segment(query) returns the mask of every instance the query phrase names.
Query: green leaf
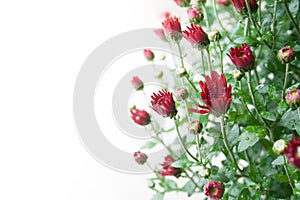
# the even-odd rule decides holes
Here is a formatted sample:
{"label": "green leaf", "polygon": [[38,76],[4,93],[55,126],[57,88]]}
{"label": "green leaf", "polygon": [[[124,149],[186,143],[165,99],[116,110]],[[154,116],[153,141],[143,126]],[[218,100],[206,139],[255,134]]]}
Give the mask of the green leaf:
{"label": "green leaf", "polygon": [[171,190],[175,190],[179,187],[177,187],[177,183],[175,181],[168,179],[166,180],[165,181],[165,186]]}
{"label": "green leaf", "polygon": [[239,194],[237,199],[242,200],[246,200],[250,199],[250,193],[248,189],[249,188],[243,188]]}
{"label": "green leaf", "polygon": [[236,145],[237,144],[240,130],[239,131],[239,126],[238,124],[234,124],[231,128],[229,127],[227,128],[226,133],[229,143],[230,146],[232,147]]}
{"label": "green leaf", "polygon": [[276,117],[274,113],[270,112],[261,112],[262,117],[266,119],[271,121],[275,121],[276,119]]}
{"label": "green leaf", "polygon": [[141,149],[150,149],[157,145],[157,143],[152,141],[147,142],[143,147],[142,145]]}
{"label": "green leaf", "polygon": [[221,172],[222,173],[218,173],[215,175],[211,175],[210,178],[217,181],[224,182],[225,183],[230,181],[230,180],[225,174]]}
{"label": "green leaf", "polygon": [[288,109],[288,105],[284,102],[286,101],[283,101],[279,103],[277,108],[277,112],[281,115],[285,113],[284,112]]}
{"label": "green leaf", "polygon": [[194,192],[196,188],[195,184],[191,181],[189,181],[180,189],[183,191],[187,193],[188,197],[190,197]]}
{"label": "green leaf", "polygon": [[267,133],[267,129],[265,127],[261,126],[247,126],[244,130],[249,133],[254,134],[258,134],[259,137],[264,137]]}
{"label": "green leaf", "polygon": [[153,196],[152,200],[163,200],[164,196],[164,193],[160,193],[158,192]]}
{"label": "green leaf", "polygon": [[239,138],[240,144],[239,142],[238,148],[238,152],[241,152],[249,148],[250,147],[254,146],[259,140],[259,138],[258,134],[248,133],[250,132],[244,132]]}
{"label": "green leaf", "polygon": [[278,157],[272,162],[273,167],[276,166],[285,164],[284,163],[284,158],[282,155]]}

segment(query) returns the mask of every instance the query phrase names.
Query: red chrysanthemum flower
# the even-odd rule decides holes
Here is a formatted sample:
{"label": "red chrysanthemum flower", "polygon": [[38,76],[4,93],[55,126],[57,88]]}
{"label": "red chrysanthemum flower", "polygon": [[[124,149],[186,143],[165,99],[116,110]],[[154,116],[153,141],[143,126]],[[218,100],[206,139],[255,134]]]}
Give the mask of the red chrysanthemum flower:
{"label": "red chrysanthemum flower", "polygon": [[181,29],[181,25],[179,19],[176,17],[170,17],[166,19],[162,22],[163,29],[164,27],[165,36],[170,40],[178,41],[182,38]]}
{"label": "red chrysanthemum flower", "polygon": [[242,46],[234,48],[230,48],[230,52],[231,53],[227,54],[233,63],[236,67],[243,71],[247,71],[253,69],[254,67],[255,59],[250,47],[250,46],[244,43]]}
{"label": "red chrysanthemum flower", "polygon": [[[238,12],[242,12],[243,14],[243,10],[247,10],[246,4],[245,0],[230,0],[233,5]],[[257,1],[258,0],[249,0],[249,3],[251,12],[256,12],[257,8],[258,8]]]}
{"label": "red chrysanthemum flower", "polygon": [[294,136],[290,142],[289,143],[287,147],[285,148],[284,153],[288,159],[288,160],[291,165],[292,166],[298,169],[300,169],[300,138],[295,136]]}
{"label": "red chrysanthemum flower", "polygon": [[165,157],[165,160],[163,164],[160,165],[164,168],[159,172],[161,175],[162,176],[174,176],[178,178],[180,175],[182,170],[180,168],[172,167],[171,164],[176,160],[174,159],[169,155]]}
{"label": "red chrysanthemum flower", "polygon": [[143,126],[148,125],[151,121],[151,119],[149,113],[144,110],[141,110],[137,109],[135,106],[130,109],[131,115],[132,120],[137,124]]}
{"label": "red chrysanthemum flower", "polygon": [[192,24],[191,27],[187,27],[188,31],[183,31],[183,34],[184,38],[188,40],[194,47],[199,48],[199,49],[204,48],[208,46],[210,42],[209,41],[207,33],[205,33],[201,27],[197,25]]}
{"label": "red chrysanthemum flower", "polygon": [[138,164],[142,165],[146,162],[148,158],[146,154],[141,152],[142,151],[136,151],[138,152],[134,152],[134,159]]}
{"label": "red chrysanthemum flower", "polygon": [[157,93],[158,94],[154,93],[152,94],[151,99],[151,108],[164,117],[168,117],[172,118],[177,115],[177,110],[175,106],[175,104],[172,93],[169,92],[165,90],[162,90]]}
{"label": "red chrysanthemum flower", "polygon": [[154,55],[153,51],[152,51],[148,49],[144,49],[143,52],[144,56],[148,61],[152,61],[154,59],[155,55]]}
{"label": "red chrysanthemum flower", "polygon": [[206,184],[204,187],[204,194],[210,198],[216,200],[221,199],[223,195],[224,191],[224,188],[222,184],[216,181],[211,181],[207,183]]}
{"label": "red chrysanthemum flower", "polygon": [[220,77],[217,72],[213,71],[211,75],[211,77],[207,76],[205,78],[206,82],[205,83],[201,81],[199,82],[201,89],[200,95],[203,101],[206,105],[207,106],[196,105],[198,106],[203,109],[202,110],[192,109],[194,108],[189,108],[190,111],[202,114],[211,113],[217,115],[215,116],[219,116],[226,113],[230,106],[230,104],[232,100],[232,89],[231,85],[227,85],[226,79],[223,73]]}

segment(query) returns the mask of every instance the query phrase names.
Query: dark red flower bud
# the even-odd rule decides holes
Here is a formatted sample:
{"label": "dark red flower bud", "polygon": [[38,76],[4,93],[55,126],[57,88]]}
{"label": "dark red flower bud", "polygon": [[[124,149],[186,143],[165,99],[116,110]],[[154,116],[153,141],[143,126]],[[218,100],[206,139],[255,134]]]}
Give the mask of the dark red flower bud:
{"label": "dark red flower bud", "polygon": [[205,33],[201,27],[197,25],[192,24],[191,27],[187,27],[188,31],[183,31],[183,35],[185,39],[186,39],[196,48],[200,49],[205,48],[209,45],[210,41],[209,41],[207,33]]}
{"label": "dark red flower bud", "polygon": [[[246,10],[247,12],[247,8],[245,0],[230,0],[233,5],[237,11],[243,14],[244,14]],[[248,0],[249,2],[251,12],[256,12],[258,8],[257,0]]]}
{"label": "dark red flower bud", "polygon": [[149,113],[144,110],[140,110],[135,107],[135,106],[130,109],[131,115],[132,120],[137,124],[143,126],[148,125],[151,121]]}
{"label": "dark red flower bud", "polygon": [[146,154],[139,151],[138,151],[134,153],[134,158],[137,163],[141,165],[142,165],[146,162],[148,158]]}
{"label": "dark red flower bud", "polygon": [[132,78],[131,83],[133,87],[137,90],[142,90],[144,87],[144,83],[139,79],[140,78],[136,76]]}

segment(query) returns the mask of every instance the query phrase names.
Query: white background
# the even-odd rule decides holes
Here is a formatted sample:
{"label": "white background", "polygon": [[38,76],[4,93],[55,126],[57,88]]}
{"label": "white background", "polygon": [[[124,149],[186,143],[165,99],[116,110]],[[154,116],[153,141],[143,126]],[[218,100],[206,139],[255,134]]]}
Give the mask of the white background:
{"label": "white background", "polygon": [[[138,28],[159,26],[159,13],[168,10],[178,10],[173,0],[115,0],[113,5],[111,1],[95,0],[78,1],[74,0],[54,0],[50,1],[36,0],[14,0],[6,1],[2,0],[0,6],[0,89],[0,136],[0,199],[9,200],[29,199],[34,200],[97,200],[101,199],[116,200],[149,200],[153,194],[147,187],[146,179],[149,175],[137,176],[118,173],[103,166],[91,157],[80,142],[73,119],[72,106],[72,98],[75,81],[82,64],[91,52],[104,41],[119,33]],[[185,195],[173,193],[169,195],[164,199],[186,199]],[[201,199],[195,195],[194,199]]]}

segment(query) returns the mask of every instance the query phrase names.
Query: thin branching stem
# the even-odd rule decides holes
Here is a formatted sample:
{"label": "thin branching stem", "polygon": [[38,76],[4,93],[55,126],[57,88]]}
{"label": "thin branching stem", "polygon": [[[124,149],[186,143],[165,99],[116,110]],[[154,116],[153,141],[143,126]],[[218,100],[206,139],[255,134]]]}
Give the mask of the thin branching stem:
{"label": "thin branching stem", "polygon": [[287,167],[287,161],[285,156],[283,156],[284,160],[284,166],[283,164],[284,169],[289,181],[290,187],[291,185],[292,190],[294,190],[293,182]]}
{"label": "thin branching stem", "polygon": [[291,11],[290,12],[289,7],[287,1],[288,0],[284,0],[283,5],[284,3],[284,7],[289,17],[296,29],[298,36],[300,36],[300,30],[299,26],[293,17]]}
{"label": "thin branching stem", "polygon": [[286,66],[285,77],[283,87],[282,94],[281,98],[282,96],[282,101],[284,98],[285,92],[287,85],[288,77],[289,69],[289,65],[291,64],[287,63],[286,62]]}

